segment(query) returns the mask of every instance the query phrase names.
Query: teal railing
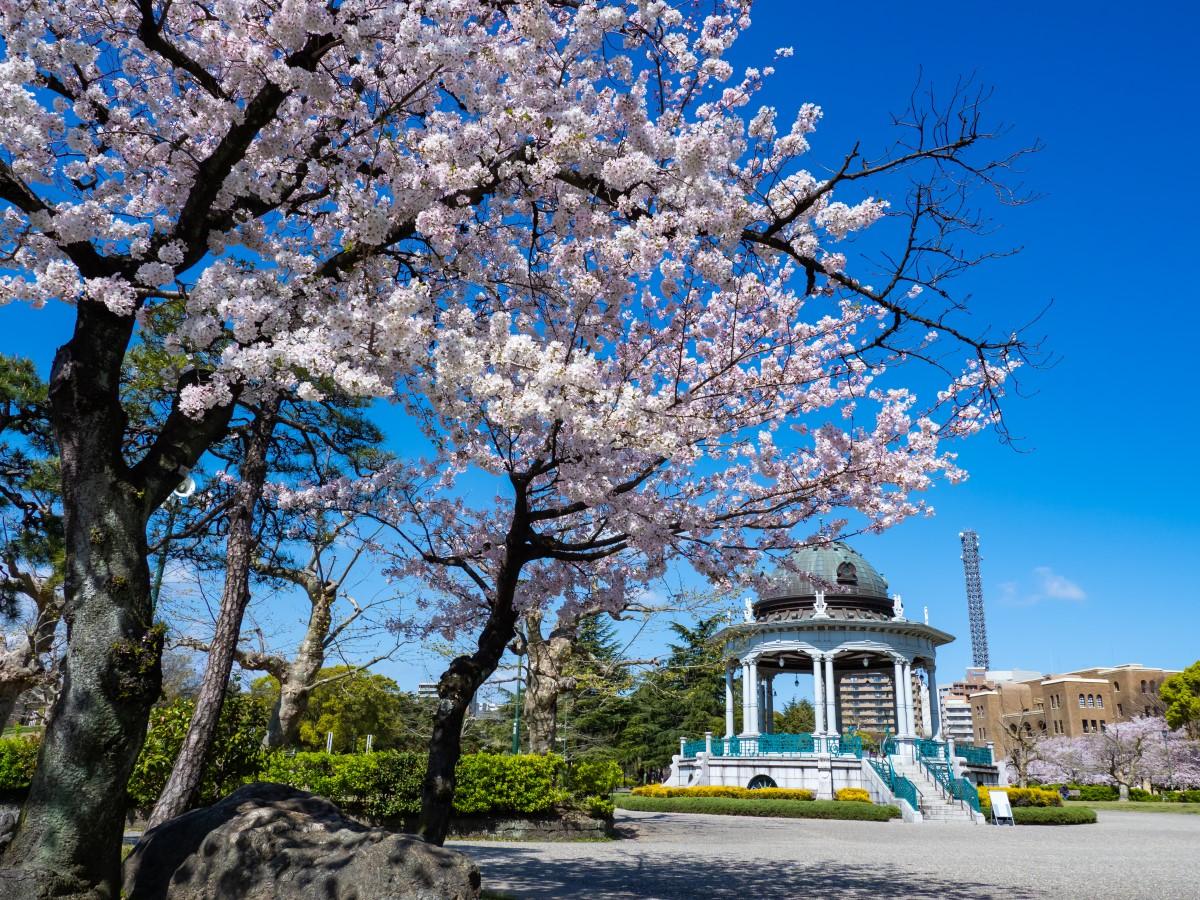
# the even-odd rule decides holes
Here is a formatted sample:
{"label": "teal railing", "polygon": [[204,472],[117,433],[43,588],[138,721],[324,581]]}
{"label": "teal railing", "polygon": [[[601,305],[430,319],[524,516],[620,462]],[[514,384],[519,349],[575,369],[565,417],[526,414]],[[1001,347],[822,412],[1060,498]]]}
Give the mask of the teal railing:
{"label": "teal railing", "polygon": [[[862,738],[856,734],[831,737],[816,736],[810,733],[793,734],[781,733],[777,734],[764,734],[754,737],[713,738],[711,748],[713,756],[730,757],[742,757],[767,755],[802,756],[825,754],[862,758],[863,752]],[[686,741],[683,746],[683,758],[694,758],[696,754],[706,750],[706,740]]]}
{"label": "teal railing", "polygon": [[918,792],[914,784],[904,776],[896,773],[890,761],[886,757],[881,760],[869,759],[870,764],[885,783],[895,798],[905,800],[913,810],[919,810]]}
{"label": "teal railing", "polygon": [[943,742],[930,739],[920,739],[914,742],[918,757],[937,759],[939,758],[944,759],[947,757],[947,745]]}
{"label": "teal railing", "polygon": [[978,793],[976,786],[964,777],[950,779],[950,790],[953,797],[967,804],[977,813],[981,812]]}
{"label": "teal railing", "polygon": [[918,759],[921,766],[937,784],[942,794],[948,799],[956,800],[964,803],[971,807],[975,812],[980,812],[977,789],[967,778],[954,776],[948,761],[928,758],[919,754]]}
{"label": "teal railing", "polygon": [[974,765],[985,765],[989,766],[993,764],[992,752],[989,748],[955,744],[955,755],[963,759],[968,763]]}

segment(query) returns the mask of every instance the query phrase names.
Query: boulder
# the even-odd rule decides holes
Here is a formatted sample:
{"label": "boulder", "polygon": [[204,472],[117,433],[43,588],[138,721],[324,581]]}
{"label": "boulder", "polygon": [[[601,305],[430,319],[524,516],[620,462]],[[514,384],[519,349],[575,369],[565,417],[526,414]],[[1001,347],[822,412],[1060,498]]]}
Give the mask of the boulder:
{"label": "boulder", "polygon": [[479,897],[480,876],[477,867],[463,854],[349,819],[330,801],[288,786],[260,782],[243,787],[211,807],[191,811],[146,832],[125,862],[123,895],[131,900],[274,900],[281,898],[302,900],[464,900]]}

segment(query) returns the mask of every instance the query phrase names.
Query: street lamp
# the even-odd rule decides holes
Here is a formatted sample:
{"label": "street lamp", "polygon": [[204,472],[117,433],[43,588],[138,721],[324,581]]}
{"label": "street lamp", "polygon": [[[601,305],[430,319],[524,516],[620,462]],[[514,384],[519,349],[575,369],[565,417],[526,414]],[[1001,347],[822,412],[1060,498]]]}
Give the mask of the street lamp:
{"label": "street lamp", "polygon": [[171,535],[178,511],[182,504],[196,492],[197,484],[195,479],[189,473],[180,484],[172,492],[165,502],[167,510],[167,518],[163,542],[161,546],[151,593],[152,607],[156,609],[158,601],[165,570]]}

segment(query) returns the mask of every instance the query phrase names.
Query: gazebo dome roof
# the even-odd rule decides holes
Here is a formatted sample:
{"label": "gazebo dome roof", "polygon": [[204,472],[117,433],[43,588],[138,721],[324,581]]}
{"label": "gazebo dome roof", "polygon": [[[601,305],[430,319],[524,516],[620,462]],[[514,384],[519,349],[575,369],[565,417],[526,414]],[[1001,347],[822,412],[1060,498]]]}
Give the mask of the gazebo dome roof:
{"label": "gazebo dome roof", "polygon": [[789,557],[788,565],[777,572],[770,587],[764,590],[754,606],[755,618],[760,621],[782,618],[806,618],[811,615],[818,591],[822,591],[832,614],[835,610],[849,618],[886,618],[891,616],[892,605],[886,580],[863,556],[843,542],[836,541],[802,548]]}

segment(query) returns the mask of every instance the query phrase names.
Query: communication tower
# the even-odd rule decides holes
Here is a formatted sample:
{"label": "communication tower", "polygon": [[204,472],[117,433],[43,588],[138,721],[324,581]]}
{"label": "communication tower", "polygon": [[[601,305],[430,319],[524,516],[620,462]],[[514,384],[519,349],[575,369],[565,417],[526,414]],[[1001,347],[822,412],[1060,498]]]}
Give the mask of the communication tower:
{"label": "communication tower", "polygon": [[973,660],[974,667],[989,668],[989,658],[983,596],[979,564],[979,539],[976,531],[968,530],[959,534],[962,545],[962,559],[964,570],[967,595]]}

